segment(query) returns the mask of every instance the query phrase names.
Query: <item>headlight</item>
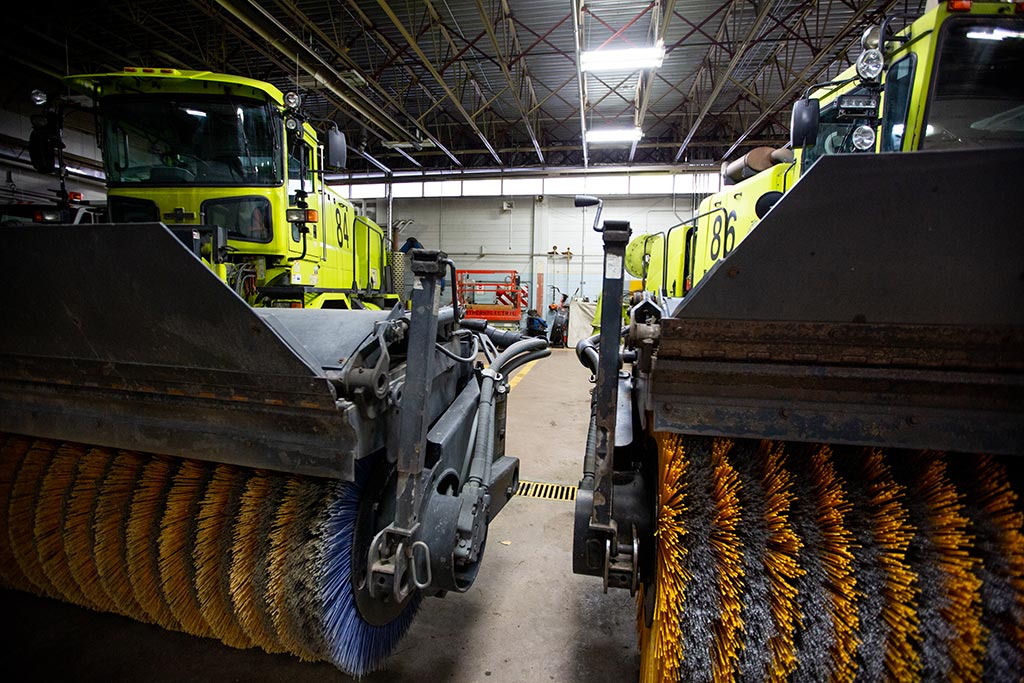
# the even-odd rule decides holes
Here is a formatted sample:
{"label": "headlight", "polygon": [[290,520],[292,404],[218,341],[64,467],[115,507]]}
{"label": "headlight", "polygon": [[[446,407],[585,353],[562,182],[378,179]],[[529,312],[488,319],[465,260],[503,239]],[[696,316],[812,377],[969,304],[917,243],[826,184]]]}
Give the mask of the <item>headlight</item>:
{"label": "headlight", "polygon": [[319,221],[319,212],[315,209],[286,209],[286,220],[290,223],[301,223],[308,222],[315,223]]}
{"label": "headlight", "polygon": [[61,213],[59,209],[42,209],[35,212],[35,221],[42,223],[59,223],[62,219]]}
{"label": "headlight", "polygon": [[285,106],[291,109],[296,109],[300,106],[301,102],[301,98],[295,91],[290,91],[285,94],[283,99]]}
{"label": "headlight", "polygon": [[293,117],[286,117],[285,122],[286,128],[290,131],[294,132],[299,130],[301,126],[300,122],[297,118]]}
{"label": "headlight", "polygon": [[37,89],[33,89],[30,95],[31,100],[35,105],[40,106],[46,104],[47,100],[47,94],[41,90]]}
{"label": "headlight", "polygon": [[855,149],[860,151],[864,151],[874,148],[876,136],[874,128],[866,125],[861,125],[854,130],[852,136],[852,143]]}
{"label": "headlight", "polygon": [[869,26],[862,34],[860,43],[863,50],[880,48],[881,38],[880,26]]}
{"label": "headlight", "polygon": [[877,49],[867,49],[861,53],[856,62],[856,70],[859,76],[865,80],[874,81],[878,79],[884,67],[884,58],[881,51]]}

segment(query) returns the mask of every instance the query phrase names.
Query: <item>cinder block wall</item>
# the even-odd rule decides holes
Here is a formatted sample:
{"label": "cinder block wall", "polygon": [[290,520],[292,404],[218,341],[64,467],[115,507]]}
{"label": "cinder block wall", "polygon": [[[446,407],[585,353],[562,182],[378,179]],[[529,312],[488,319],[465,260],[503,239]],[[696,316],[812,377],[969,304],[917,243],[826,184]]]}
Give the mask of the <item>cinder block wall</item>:
{"label": "cinder block wall", "polygon": [[[397,226],[408,220],[396,238],[399,245],[413,235],[426,247],[443,249],[463,270],[518,270],[524,282],[530,283],[531,305],[543,311],[560,292],[596,301],[602,285],[602,236],[593,230],[594,210],[574,208],[572,197],[554,195],[534,196],[504,197],[394,198],[393,219]],[[629,220],[634,234],[660,232],[688,219],[694,214],[694,195],[612,197],[605,199],[602,219]],[[385,217],[384,207],[378,206],[378,216]],[[514,204],[511,210],[503,208],[509,200]]]}

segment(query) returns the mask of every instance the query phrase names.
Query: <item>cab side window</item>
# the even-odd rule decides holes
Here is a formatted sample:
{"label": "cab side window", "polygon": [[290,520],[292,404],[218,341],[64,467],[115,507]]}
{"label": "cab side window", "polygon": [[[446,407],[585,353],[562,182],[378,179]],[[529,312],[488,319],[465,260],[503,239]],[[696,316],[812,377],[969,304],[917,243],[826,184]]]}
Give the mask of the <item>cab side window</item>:
{"label": "cab side window", "polygon": [[302,141],[293,141],[290,148],[288,163],[288,177],[293,180],[300,178],[303,162],[307,173],[312,168],[311,161],[311,148]]}
{"label": "cab side window", "polygon": [[[310,172],[312,168],[312,149],[302,140],[291,138],[290,141],[288,163],[288,177],[290,181],[295,181],[303,177],[303,168],[305,172],[305,180],[302,185],[307,193],[312,194],[314,190],[310,181],[315,177]],[[291,241],[298,243],[302,239],[299,225],[291,224]],[[297,198],[294,193],[298,188],[298,184],[290,186],[289,206],[296,206]]]}
{"label": "cab side window", "polygon": [[916,63],[916,56],[912,54],[890,66],[886,79],[885,92],[885,110],[883,115],[881,137],[881,152],[887,152],[900,151],[902,147],[909,111],[913,81]]}

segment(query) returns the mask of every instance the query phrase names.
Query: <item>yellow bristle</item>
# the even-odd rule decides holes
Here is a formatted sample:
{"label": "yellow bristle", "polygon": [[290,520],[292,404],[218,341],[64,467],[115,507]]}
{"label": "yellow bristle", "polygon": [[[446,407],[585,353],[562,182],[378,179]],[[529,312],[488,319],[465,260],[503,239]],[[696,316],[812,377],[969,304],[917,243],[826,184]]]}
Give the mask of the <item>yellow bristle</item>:
{"label": "yellow bristle", "polygon": [[641,676],[643,681],[677,680],[683,656],[684,645],[679,624],[687,584],[690,578],[681,563],[687,552],[685,542],[686,530],[683,520],[686,510],[686,493],[683,487],[687,463],[682,441],[679,436],[659,433],[657,438],[659,453],[658,511],[656,528],[657,550],[655,583],[657,587],[652,626],[644,644],[646,651]]}
{"label": "yellow bristle", "polygon": [[920,679],[921,667],[917,646],[920,640],[917,597],[919,593],[918,576],[907,561],[907,552],[916,531],[909,521],[909,514],[902,502],[906,494],[904,488],[895,482],[879,451],[875,450],[866,455],[863,465],[867,483],[873,536],[881,551],[879,564],[885,575],[882,617],[889,629],[886,639],[884,658],[886,670],[892,681],[913,681]]}
{"label": "yellow bristle", "polygon": [[741,516],[739,500],[740,479],[736,471],[727,460],[727,454],[732,447],[732,441],[716,438],[711,453],[712,480],[714,508],[709,542],[715,559],[721,615],[714,625],[714,635],[712,659],[712,680],[726,681],[735,678],[737,661],[742,644],[740,637],[743,624],[741,616],[741,595],[744,588],[743,543],[736,530]]}
{"label": "yellow bristle", "polygon": [[846,525],[845,518],[851,507],[845,492],[830,460],[831,451],[826,445],[811,457],[811,469],[815,492],[815,516],[822,534],[823,550],[822,558],[829,584],[828,588],[831,598],[832,612],[831,616],[835,639],[830,655],[833,666],[831,676],[832,681],[850,681],[856,676],[856,664],[854,657],[859,643],[857,637],[859,622],[857,604],[860,594],[853,571],[853,551],[857,546],[854,536]]}
{"label": "yellow bristle", "polygon": [[763,480],[766,500],[765,524],[769,534],[764,565],[771,588],[770,606],[776,633],[770,640],[771,663],[769,673],[770,681],[787,681],[797,666],[794,633],[801,624],[801,616],[797,598],[797,580],[806,573],[798,563],[798,554],[803,545],[793,528],[789,518],[791,506],[794,500],[792,475],[785,467],[784,451],[780,444],[765,441],[761,443],[759,455],[765,463]]}
{"label": "yellow bristle", "polygon": [[983,507],[996,529],[996,540],[1007,563],[1007,575],[1005,579],[1011,585],[1015,598],[1016,610],[1011,610],[1019,616],[1007,626],[1013,641],[1018,649],[1024,651],[1024,624],[1020,617],[1024,612],[1024,521],[1024,515],[1017,510],[1018,498],[1007,480],[1005,468],[992,457],[981,456],[978,471],[978,482],[979,502]]}
{"label": "yellow bristle", "polygon": [[218,637],[229,645],[239,648],[248,648],[255,645],[239,626],[231,600],[230,591],[231,533],[236,519],[238,502],[233,498],[240,496],[247,479],[241,470],[227,465],[218,465],[207,487],[198,515],[198,531],[194,551],[196,571],[196,587],[202,615]]}
{"label": "yellow bristle", "polygon": [[59,597],[60,593],[48,579],[39,560],[35,538],[35,519],[38,502],[38,492],[57,445],[49,441],[35,440],[26,454],[17,473],[11,492],[8,525],[9,537],[14,557],[21,571],[34,588],[34,592],[50,597]]}
{"label": "yellow bristle", "polygon": [[941,613],[954,632],[948,643],[949,657],[953,670],[949,672],[950,680],[980,680],[983,666],[984,635],[981,620],[982,607],[980,597],[981,580],[976,575],[979,559],[969,554],[975,542],[968,530],[969,522],[955,487],[947,478],[946,463],[939,457],[934,457],[927,465],[921,481],[921,493],[929,513],[930,527],[927,531],[929,540],[939,556],[937,564],[944,577],[944,591],[948,601]]}
{"label": "yellow bristle", "polygon": [[135,598],[151,620],[162,627],[173,630],[180,630],[180,625],[168,606],[161,588],[156,542],[159,534],[159,523],[165,508],[167,494],[176,465],[166,458],[152,457],[145,465],[132,498],[126,537],[126,555],[129,577]]}
{"label": "yellow bristle", "polygon": [[68,503],[68,507],[63,526],[64,546],[68,551],[68,570],[87,599],[99,609],[106,611],[116,611],[117,606],[102,584],[97,567],[97,543],[94,531],[95,516],[101,485],[113,461],[113,456],[110,450],[92,447],[78,460],[75,480]]}
{"label": "yellow bristle", "polygon": [[34,590],[34,586],[24,574],[17,560],[11,543],[10,504],[17,473],[25,456],[31,448],[32,441],[28,438],[15,435],[4,434],[3,444],[0,448],[0,585],[26,591]]}
{"label": "yellow bristle", "polygon": [[265,574],[268,560],[267,552],[270,523],[278,498],[274,478],[261,471],[255,471],[249,480],[242,497],[237,521],[232,532],[232,557],[230,573],[230,593],[240,628],[255,645],[270,653],[278,653],[286,651],[278,639],[273,627],[264,593],[257,579],[261,574]]}
{"label": "yellow bristle", "polygon": [[[63,443],[54,452],[40,486],[35,517],[34,534],[40,566],[51,584],[62,599],[88,608],[96,608],[95,604],[86,598],[71,573],[65,548],[63,530],[72,488],[74,484],[78,461],[85,455],[85,448],[80,444]],[[88,553],[90,549],[86,546],[72,551]]]}
{"label": "yellow bristle", "polygon": [[100,485],[99,497],[96,504],[94,530],[96,567],[102,586],[113,602],[117,612],[137,620],[148,622],[152,621],[135,597],[128,571],[127,558],[127,530],[131,503],[137,480],[143,468],[145,460],[138,454],[121,451],[116,454],[109,470]]}
{"label": "yellow bristle", "polygon": [[171,487],[167,494],[157,540],[161,586],[169,609],[184,630],[190,634],[212,638],[215,634],[202,616],[195,592],[195,568],[193,564],[193,545],[195,541],[195,529],[199,503],[205,491],[205,483],[211,466],[197,461],[182,460],[174,475]]}

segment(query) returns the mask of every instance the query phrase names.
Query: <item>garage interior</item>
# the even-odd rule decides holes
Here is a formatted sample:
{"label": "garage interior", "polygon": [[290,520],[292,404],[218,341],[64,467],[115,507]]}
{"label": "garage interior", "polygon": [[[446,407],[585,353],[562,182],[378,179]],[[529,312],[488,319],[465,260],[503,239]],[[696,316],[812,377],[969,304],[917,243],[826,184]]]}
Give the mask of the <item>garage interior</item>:
{"label": "garage interior", "polygon": [[[999,18],[1000,75],[1024,65],[1024,4],[910,0],[216,0],[43,3],[8,8],[15,21],[0,54],[0,197],[12,289],[0,349],[0,597],[12,626],[2,653],[28,680],[619,681],[645,680],[1015,680],[1024,664],[1024,521],[1015,456],[1024,453],[1024,250],[1019,225],[1022,135],[1020,83],[999,82],[1001,112],[967,125],[994,139],[926,138],[941,111],[921,85],[897,130],[885,118],[898,91],[876,77],[868,151],[891,152],[881,172],[869,154],[827,154],[794,185],[796,108],[820,91],[822,117],[871,49],[864,32],[881,26],[880,51],[915,52],[913,69],[943,63],[918,46],[950,41],[940,27],[894,38],[925,12]],[[234,160],[218,181],[196,151],[219,96],[239,128]],[[138,121],[164,125],[145,98],[174,100],[195,150],[160,149]],[[237,198],[276,216],[244,235],[211,217]],[[264,96],[278,129],[263,142],[248,128]],[[741,199],[743,189],[774,173],[768,205]],[[529,310],[544,320],[543,341],[500,336],[527,332]],[[722,259],[710,244],[716,211],[725,215]],[[217,277],[177,276],[196,256]],[[452,322],[451,300],[485,327]],[[693,264],[698,243],[713,251],[703,271]],[[132,214],[138,196],[152,196],[152,213]],[[985,240],[964,230],[974,223],[995,226]],[[52,155],[37,166],[41,130]]]}

